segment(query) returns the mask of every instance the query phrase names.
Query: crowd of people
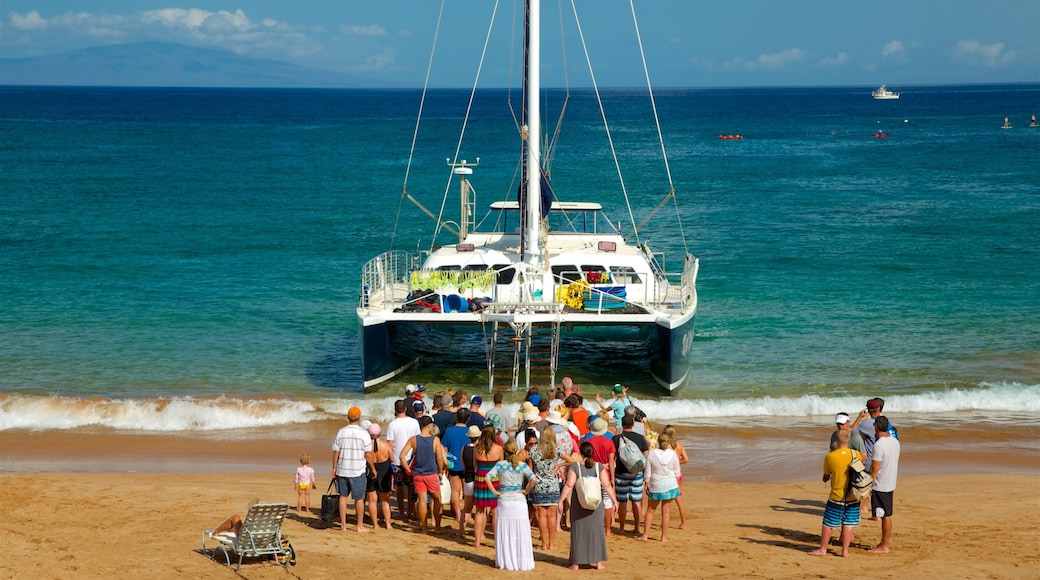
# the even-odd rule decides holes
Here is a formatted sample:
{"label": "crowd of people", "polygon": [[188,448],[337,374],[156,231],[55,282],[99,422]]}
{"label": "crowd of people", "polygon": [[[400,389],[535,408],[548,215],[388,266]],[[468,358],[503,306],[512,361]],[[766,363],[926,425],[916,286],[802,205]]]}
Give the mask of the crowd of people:
{"label": "crowd of people", "polygon": [[[686,528],[686,513],[680,493],[681,465],[689,459],[670,426],[657,433],[621,384],[613,386],[609,405],[596,394],[596,407],[587,408],[579,387],[566,377],[560,388],[547,393],[529,389],[516,414],[504,409],[502,392],[495,392],[487,409],[482,398],[460,390],[428,394],[423,385],[407,385],[403,398],[394,402],[394,417],[383,430],[379,424],[364,420],[360,408],[352,407],[347,414],[348,424],[337,432],[333,445],[332,475],[339,495],[339,528],[348,532],[348,508],[353,501],[354,530],[365,533],[383,526],[390,530],[395,522],[416,522],[421,533],[446,529],[445,517],[453,518],[458,539],[479,548],[493,529],[497,567],[510,570],[533,570],[534,527],[542,550],[553,551],[557,534],[565,529],[570,533],[570,568],[588,566],[602,570],[608,558],[606,536],[626,530],[631,512],[631,532],[636,539],[649,540],[655,512],[661,510],[660,541],[667,541],[673,502],[678,506],[681,530]],[[314,485],[312,471],[302,470],[296,480],[301,505],[310,505],[305,491]],[[390,493],[395,494],[396,515],[391,512]]]}
{"label": "crowd of people", "polygon": [[[497,567],[509,570],[534,569],[532,526],[537,527],[541,550],[553,551],[557,533],[566,527],[570,533],[570,569],[586,566],[603,569],[608,558],[606,538],[615,531],[625,532],[631,512],[632,535],[648,541],[656,510],[661,509],[660,541],[667,542],[673,502],[678,510],[680,529],[686,529],[686,512],[681,493],[682,466],[690,459],[671,425],[657,433],[621,384],[612,386],[609,405],[596,393],[596,412],[587,409],[579,387],[566,377],[561,388],[544,397],[537,389],[529,390],[515,415],[504,409],[502,392],[494,393],[491,407],[484,409],[482,398],[462,390],[434,394],[427,409],[424,385],[407,385],[405,397],[394,402],[394,416],[384,432],[379,424],[362,419],[361,409],[352,406],[347,413],[348,424],[337,432],[333,445],[332,477],[339,494],[338,525],[346,532],[348,507],[352,500],[356,532],[393,528],[390,495],[396,493],[397,520],[417,523],[422,534],[441,529],[445,514],[455,519],[460,542],[472,533],[472,545],[478,549],[485,540],[488,526],[492,522]],[[839,531],[840,556],[847,557],[861,515],[881,523],[881,540],[870,552],[889,553],[900,450],[898,432],[883,413],[884,399],[872,398],[853,420],[847,412],[838,412],[823,466],[823,481],[829,485],[819,545],[810,555],[826,556],[835,530]],[[297,510],[310,510],[310,491],[316,483],[309,455],[303,454],[292,483],[298,494]],[[859,498],[852,492],[857,460],[870,478],[869,497]],[[243,522],[236,514],[209,533],[234,538]],[[366,512],[372,528],[365,525]]]}

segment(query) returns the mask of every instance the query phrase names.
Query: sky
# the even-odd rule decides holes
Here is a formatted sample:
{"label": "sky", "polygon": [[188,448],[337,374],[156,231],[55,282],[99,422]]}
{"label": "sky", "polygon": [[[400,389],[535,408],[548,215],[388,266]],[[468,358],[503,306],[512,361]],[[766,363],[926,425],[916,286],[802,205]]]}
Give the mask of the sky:
{"label": "sky", "polygon": [[[635,11],[652,85],[701,87],[906,85],[1023,82],[1040,82],[1040,0],[635,0]],[[509,48],[514,42],[516,0],[358,0],[310,0],[290,3],[283,0],[191,0],[35,0],[4,0],[0,11],[0,58],[41,56],[112,43],[160,41],[221,50],[386,81],[389,86],[422,86],[431,61],[431,86],[468,87],[474,84],[489,27],[491,32],[478,85],[485,87],[518,85],[519,54]],[[574,14],[575,9],[599,86],[645,86],[629,0],[543,0],[543,84],[550,86],[589,86],[592,81]],[[439,14],[441,25],[432,61],[431,56]]]}

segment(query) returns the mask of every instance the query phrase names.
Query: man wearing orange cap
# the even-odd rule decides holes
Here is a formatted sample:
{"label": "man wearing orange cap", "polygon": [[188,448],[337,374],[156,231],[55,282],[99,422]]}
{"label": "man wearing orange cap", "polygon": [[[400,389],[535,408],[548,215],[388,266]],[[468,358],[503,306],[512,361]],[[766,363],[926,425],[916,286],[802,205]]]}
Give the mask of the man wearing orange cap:
{"label": "man wearing orange cap", "polygon": [[340,526],[342,531],[346,531],[346,511],[348,494],[354,501],[358,532],[368,532],[364,525],[364,502],[367,484],[367,467],[371,467],[373,474],[375,471],[374,456],[371,436],[368,431],[360,427],[361,411],[358,407],[351,407],[347,412],[348,425],[339,430],[332,446],[333,454],[332,475],[336,482],[339,495]]}

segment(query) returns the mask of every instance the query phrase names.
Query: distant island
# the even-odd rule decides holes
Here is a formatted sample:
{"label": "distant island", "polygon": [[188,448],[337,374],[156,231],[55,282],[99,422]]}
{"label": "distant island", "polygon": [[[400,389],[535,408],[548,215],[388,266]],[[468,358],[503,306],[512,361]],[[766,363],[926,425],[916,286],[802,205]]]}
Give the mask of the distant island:
{"label": "distant island", "polygon": [[389,87],[387,81],[295,65],[277,60],[246,57],[227,51],[194,47],[174,43],[141,42],[99,46],[46,56],[27,58],[0,58],[0,85],[109,86],[222,87],[276,88],[362,88]]}

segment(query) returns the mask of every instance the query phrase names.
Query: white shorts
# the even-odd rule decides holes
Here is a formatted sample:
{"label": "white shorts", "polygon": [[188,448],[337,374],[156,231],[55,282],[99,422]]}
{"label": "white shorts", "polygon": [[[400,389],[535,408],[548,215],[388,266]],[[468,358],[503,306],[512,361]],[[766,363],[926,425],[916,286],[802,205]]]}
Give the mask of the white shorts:
{"label": "white shorts", "polygon": [[474,482],[464,482],[464,497],[472,497],[474,494]]}

